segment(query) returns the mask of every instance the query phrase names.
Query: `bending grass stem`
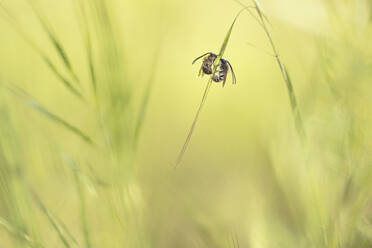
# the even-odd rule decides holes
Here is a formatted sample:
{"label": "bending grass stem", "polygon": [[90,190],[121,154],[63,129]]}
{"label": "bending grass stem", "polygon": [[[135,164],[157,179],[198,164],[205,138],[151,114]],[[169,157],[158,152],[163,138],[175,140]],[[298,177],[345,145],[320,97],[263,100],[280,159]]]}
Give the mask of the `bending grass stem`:
{"label": "bending grass stem", "polygon": [[294,119],[297,132],[302,143],[302,145],[304,145],[306,141],[306,134],[300,112],[298,106],[296,97],[294,91],[293,85],[291,81],[287,70],[283,63],[281,61],[275,45],[273,41],[272,37],[265,23],[264,16],[260,9],[260,8],[257,3],[257,1],[253,0],[254,4],[255,4],[256,10],[263,25],[262,26],[271,46],[274,54],[282,75],[284,81],[285,81],[287,88],[290,100],[292,112],[294,116]]}
{"label": "bending grass stem", "polygon": [[190,141],[194,130],[200,114],[205,102],[211,86],[212,84],[212,80],[210,79],[204,91],[203,97],[191,127],[185,142],[179,155],[176,162],[175,169],[176,169],[181,162],[184,155],[186,151],[188,145]]}
{"label": "bending grass stem", "polygon": [[[298,106],[297,100],[294,92],[294,88],[290,78],[287,70],[285,66],[280,59],[279,54],[276,47],[271,35],[265,22],[265,19],[268,23],[268,18],[263,14],[257,1],[258,0],[252,0],[255,9],[258,15],[258,19],[254,16],[252,12],[248,9],[249,13],[255,18],[263,29],[268,39],[273,52],[282,75],[284,81],[285,81],[290,101],[292,111],[295,123],[296,130],[299,137],[301,141],[302,145],[305,145],[307,137],[301,115]],[[242,3],[238,0],[233,0],[242,6],[247,8],[249,7]]]}
{"label": "bending grass stem", "polygon": [[212,84],[212,79],[215,74],[217,70],[218,65],[225,51],[231,35],[232,31],[232,30],[237,19],[243,11],[249,8],[250,7],[245,7],[239,11],[229,29],[222,44],[221,48],[217,57],[213,65],[213,72],[210,77],[207,85],[204,91],[203,97],[200,104],[197,112],[191,127],[189,131],[185,142],[178,157],[175,166],[175,170],[181,162],[190,141],[196,125],[199,118],[199,116],[207,98],[210,88]]}

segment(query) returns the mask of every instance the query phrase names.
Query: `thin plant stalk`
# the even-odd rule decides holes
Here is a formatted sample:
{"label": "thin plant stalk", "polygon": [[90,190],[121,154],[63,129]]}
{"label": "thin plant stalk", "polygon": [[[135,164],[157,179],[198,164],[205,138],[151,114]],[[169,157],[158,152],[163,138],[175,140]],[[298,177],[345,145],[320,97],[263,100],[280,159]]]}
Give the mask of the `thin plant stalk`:
{"label": "thin plant stalk", "polygon": [[19,239],[25,242],[32,248],[43,248],[43,245],[39,243],[31,237],[28,233],[12,224],[5,219],[0,216],[0,226],[4,228],[9,233],[17,239]]}
{"label": "thin plant stalk", "polygon": [[[265,16],[260,7],[257,0],[252,0],[255,9],[258,15],[260,25],[263,29],[269,41],[273,53],[280,70],[282,77],[285,82],[287,89],[290,101],[292,111],[295,123],[296,130],[299,137],[303,145],[305,144],[306,140],[306,134],[304,126],[302,119],[301,114],[298,107],[297,99],[295,95],[294,88],[287,70],[286,67],[281,60],[279,54],[272,37],[270,32],[266,24],[268,22],[268,18]],[[247,8],[247,6],[238,0],[233,0],[242,6]]]}
{"label": "thin plant stalk", "polygon": [[85,197],[84,190],[82,186],[81,179],[79,173],[75,168],[73,172],[74,173],[74,177],[76,185],[76,189],[78,194],[78,196],[80,203],[80,214],[82,229],[86,248],[90,248],[91,244],[89,232],[87,217],[87,209]]}
{"label": "thin plant stalk", "polygon": [[143,124],[146,117],[147,112],[152,90],[154,86],[156,77],[156,73],[158,68],[158,63],[160,56],[162,48],[161,46],[162,42],[159,42],[157,49],[156,49],[152,64],[151,69],[145,90],[143,94],[142,99],[139,110],[138,115],[135,126],[133,146],[135,152],[138,146],[138,145],[140,134],[142,130]]}
{"label": "thin plant stalk", "polygon": [[96,71],[94,63],[94,58],[92,41],[91,32],[88,19],[88,14],[86,9],[86,5],[84,1],[85,0],[78,0],[76,4],[76,9],[77,15],[79,22],[80,31],[82,34],[84,41],[86,49],[86,54],[89,67],[90,77],[93,91],[96,103],[98,104],[97,87],[97,80]]}
{"label": "thin plant stalk", "polygon": [[243,9],[239,11],[229,29],[222,44],[222,45],[216,60],[215,61],[213,67],[214,69],[212,75],[211,75],[204,91],[204,93],[200,104],[192,124],[187,136],[186,140],[177,158],[175,168],[177,168],[179,164],[180,164],[189,144],[190,141],[198,120],[202,109],[205,103],[212,84],[212,79],[216,72],[218,64],[223,55],[225,51],[231,35],[232,31],[232,30],[237,19],[242,12],[248,8],[249,7],[244,7]]}
{"label": "thin plant stalk", "polygon": [[29,187],[30,192],[32,197],[39,208],[48,219],[51,225],[58,235],[63,244],[66,248],[71,248],[71,246],[60,227],[55,219],[43,203],[38,196],[35,191],[34,191]]}
{"label": "thin plant stalk", "polygon": [[34,12],[38,19],[45,33],[46,33],[58,54],[61,59],[67,70],[73,78],[76,83],[80,85],[80,81],[78,77],[74,71],[67,53],[63,47],[62,44],[57,37],[48,19],[39,6],[38,7],[37,1],[33,0],[28,0],[29,3]]}
{"label": "thin plant stalk", "polygon": [[23,100],[28,106],[42,114],[49,119],[54,122],[62,126],[67,130],[68,130],[73,133],[77,136],[79,137],[85,142],[91,145],[95,146],[96,144],[90,137],[78,128],[66,121],[64,119],[53,113],[47,109],[32,97],[24,91],[21,89],[13,85],[9,84],[9,86],[4,84],[3,86],[16,96]]}
{"label": "thin plant stalk", "polygon": [[31,39],[24,31],[12,13],[8,9],[4,7],[0,1],[0,13],[2,16],[13,28],[23,39],[42,59],[48,67],[63,84],[69,90],[82,101],[85,101],[84,97],[78,89],[74,87],[74,86],[67,77],[66,78],[53,62],[50,56],[47,55],[36,42]]}

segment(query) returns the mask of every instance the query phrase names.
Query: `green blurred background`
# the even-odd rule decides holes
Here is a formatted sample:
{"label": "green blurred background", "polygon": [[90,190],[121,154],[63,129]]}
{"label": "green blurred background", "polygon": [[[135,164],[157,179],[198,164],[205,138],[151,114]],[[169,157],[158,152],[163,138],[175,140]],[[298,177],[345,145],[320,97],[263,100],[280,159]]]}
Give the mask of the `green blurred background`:
{"label": "green blurred background", "polygon": [[[370,0],[281,0],[261,0],[262,9],[270,21],[268,26],[280,55],[290,74],[307,135],[306,145],[302,146],[295,128],[286,86],[262,28],[246,11],[240,16],[235,25],[224,56],[234,66],[238,84],[231,85],[231,74],[224,89],[220,84],[213,84],[182,163],[175,171],[174,165],[196,112],[208,79],[197,77],[200,64],[191,66],[192,59],[206,52],[217,52],[240,6],[236,1],[108,0],[1,0],[0,5],[0,247],[197,247],[268,247],[372,247],[372,133],[370,127],[372,123],[372,4]],[[252,6],[252,1],[242,1],[245,5]]]}

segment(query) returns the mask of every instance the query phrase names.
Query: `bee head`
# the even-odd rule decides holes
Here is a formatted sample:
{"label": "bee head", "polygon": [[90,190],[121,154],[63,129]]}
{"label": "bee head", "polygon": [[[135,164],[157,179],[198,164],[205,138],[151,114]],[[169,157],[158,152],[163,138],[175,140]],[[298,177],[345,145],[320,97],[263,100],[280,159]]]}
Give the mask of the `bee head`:
{"label": "bee head", "polygon": [[212,63],[216,60],[217,56],[216,54],[212,53],[210,53],[208,57],[206,59],[212,62]]}

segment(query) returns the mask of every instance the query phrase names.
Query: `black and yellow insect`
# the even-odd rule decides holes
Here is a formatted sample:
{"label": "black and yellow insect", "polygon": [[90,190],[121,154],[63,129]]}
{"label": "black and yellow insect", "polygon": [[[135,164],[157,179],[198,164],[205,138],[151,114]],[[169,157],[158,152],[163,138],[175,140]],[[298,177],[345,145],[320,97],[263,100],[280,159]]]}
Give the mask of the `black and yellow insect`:
{"label": "black and yellow insect", "polygon": [[[234,84],[236,83],[236,79],[235,74],[231,65],[226,59],[221,58],[217,66],[215,73],[212,77],[212,81],[219,83],[219,82],[223,82],[223,86],[225,85],[228,72],[231,68],[233,83]],[[213,73],[213,65],[216,59],[217,59],[217,55],[213,53],[209,52],[207,53],[202,55],[198,57],[194,60],[192,64],[193,64],[200,59],[203,58],[203,62],[200,69],[199,73],[199,77],[205,74],[209,75]]]}

